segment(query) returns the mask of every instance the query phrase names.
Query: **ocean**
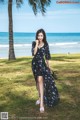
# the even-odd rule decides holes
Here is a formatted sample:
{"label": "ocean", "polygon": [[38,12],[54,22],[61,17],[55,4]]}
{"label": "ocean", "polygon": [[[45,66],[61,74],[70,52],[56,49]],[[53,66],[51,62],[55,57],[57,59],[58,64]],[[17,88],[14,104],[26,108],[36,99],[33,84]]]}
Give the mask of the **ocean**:
{"label": "ocean", "polygon": [[[70,53],[68,54],[73,53],[80,53],[80,33],[46,33],[48,44],[49,42],[50,53],[52,54],[56,54],[65,53],[67,54]],[[32,56],[31,49],[32,45],[32,41],[35,41],[35,37],[36,33],[20,33],[16,32],[18,33],[14,33],[14,44],[15,56],[17,57],[28,56]],[[0,58],[8,58],[8,53],[9,47],[8,42],[9,44],[9,39],[8,32],[0,32]]]}

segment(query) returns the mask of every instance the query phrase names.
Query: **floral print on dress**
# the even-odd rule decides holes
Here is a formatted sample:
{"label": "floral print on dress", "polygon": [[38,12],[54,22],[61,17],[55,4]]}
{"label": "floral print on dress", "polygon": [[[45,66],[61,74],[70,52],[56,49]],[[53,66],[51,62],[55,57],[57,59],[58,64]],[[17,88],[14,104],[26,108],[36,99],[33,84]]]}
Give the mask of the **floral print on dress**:
{"label": "floral print on dress", "polygon": [[34,55],[34,50],[36,43],[34,40],[32,43],[32,50],[31,48],[32,56],[33,56],[31,65],[33,74],[36,82],[36,86],[38,81],[37,80],[38,75],[39,76],[43,76],[44,93],[44,104],[48,106],[49,107],[51,107],[57,104],[58,104],[58,103],[60,99],[57,87],[56,88],[55,82],[50,70],[47,66],[45,60],[46,58],[46,60],[50,60],[51,58],[49,47],[49,46],[48,44],[44,44],[44,46],[41,46],[43,47],[37,49],[37,53]]}

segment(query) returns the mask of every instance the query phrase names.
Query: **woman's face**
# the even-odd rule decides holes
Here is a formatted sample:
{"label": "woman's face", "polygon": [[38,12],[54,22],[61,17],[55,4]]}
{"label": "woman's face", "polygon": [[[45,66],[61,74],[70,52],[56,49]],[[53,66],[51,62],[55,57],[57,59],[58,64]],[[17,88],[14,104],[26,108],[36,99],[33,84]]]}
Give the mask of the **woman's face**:
{"label": "woman's face", "polygon": [[39,42],[42,42],[44,37],[42,32],[38,34],[38,38]]}

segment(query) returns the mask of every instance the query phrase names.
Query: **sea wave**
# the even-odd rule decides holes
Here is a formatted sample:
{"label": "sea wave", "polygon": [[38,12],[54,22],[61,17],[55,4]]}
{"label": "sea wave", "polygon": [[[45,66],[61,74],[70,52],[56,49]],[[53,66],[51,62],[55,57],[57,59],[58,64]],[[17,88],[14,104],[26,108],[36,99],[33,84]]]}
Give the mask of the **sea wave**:
{"label": "sea wave", "polygon": [[79,42],[62,42],[58,43],[52,43],[48,45],[53,46],[55,45],[56,46],[62,46],[66,45],[64,46],[71,45],[76,45],[80,44]]}
{"label": "sea wave", "polygon": [[[49,46],[53,46],[53,47],[57,46],[55,47],[60,46],[60,47],[63,46],[61,47],[66,46],[71,46],[80,45],[80,42],[63,42],[59,43],[55,42],[57,43],[49,43]],[[31,47],[33,45],[31,44],[14,44],[14,47]],[[10,46],[7,44],[2,44],[4,45],[0,44],[0,48],[6,48]]]}
{"label": "sea wave", "polygon": [[[14,47],[30,47],[32,45],[30,44],[14,44]],[[2,45],[0,43],[0,47],[6,48],[4,47],[9,47],[9,45],[8,44]]]}

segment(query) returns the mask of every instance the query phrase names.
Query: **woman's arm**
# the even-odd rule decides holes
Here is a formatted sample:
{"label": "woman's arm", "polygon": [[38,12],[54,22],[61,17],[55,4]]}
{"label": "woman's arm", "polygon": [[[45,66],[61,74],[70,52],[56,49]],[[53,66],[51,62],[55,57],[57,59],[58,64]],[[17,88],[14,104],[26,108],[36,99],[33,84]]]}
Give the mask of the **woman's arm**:
{"label": "woman's arm", "polygon": [[46,60],[46,64],[49,69],[50,69],[50,67],[49,60]]}
{"label": "woman's arm", "polygon": [[36,40],[36,44],[34,50],[34,56],[37,52],[38,46],[38,40]]}
{"label": "woman's arm", "polygon": [[51,58],[49,47],[49,45],[47,45],[45,49],[45,59],[46,57],[45,61],[48,68],[50,69],[50,65],[49,61]]}

